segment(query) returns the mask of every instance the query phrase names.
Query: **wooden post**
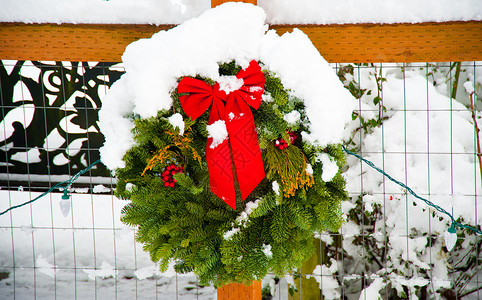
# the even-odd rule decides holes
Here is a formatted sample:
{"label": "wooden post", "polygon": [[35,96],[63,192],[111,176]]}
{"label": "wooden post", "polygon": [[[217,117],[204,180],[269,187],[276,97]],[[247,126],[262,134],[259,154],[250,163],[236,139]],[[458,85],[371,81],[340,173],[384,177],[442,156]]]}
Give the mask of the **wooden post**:
{"label": "wooden post", "polygon": [[218,288],[218,300],[262,300],[261,287],[261,281],[253,281],[253,283],[249,286],[241,284],[235,283],[228,284],[224,286]]}
{"label": "wooden post", "polygon": [[215,7],[224,3],[229,2],[239,2],[250,3],[256,5],[257,5],[257,0],[211,0],[211,7]]}
{"label": "wooden post", "polygon": [[312,257],[305,261],[302,265],[299,271],[302,275],[299,279],[295,279],[295,282],[297,290],[292,295],[288,293],[288,300],[315,300],[322,299],[322,296],[319,284],[314,277],[308,278],[307,279],[306,274],[312,274],[317,265],[320,265],[323,261],[327,261],[329,257],[321,257],[326,255],[324,250],[323,252],[321,248],[321,244],[319,239],[314,239],[313,243],[315,248],[315,252]]}

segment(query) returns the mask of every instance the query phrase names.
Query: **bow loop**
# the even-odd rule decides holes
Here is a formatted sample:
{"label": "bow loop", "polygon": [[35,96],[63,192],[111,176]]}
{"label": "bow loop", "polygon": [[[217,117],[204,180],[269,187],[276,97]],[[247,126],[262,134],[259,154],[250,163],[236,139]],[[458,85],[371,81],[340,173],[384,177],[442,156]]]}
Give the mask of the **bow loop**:
{"label": "bow loop", "polygon": [[246,69],[239,71],[236,77],[244,80],[244,85],[236,92],[251,106],[255,109],[258,109],[262,101],[262,96],[264,92],[265,78],[258,63],[253,60]]}
{"label": "bow loop", "polygon": [[220,91],[218,84],[212,86],[204,82],[204,81],[188,77],[184,77],[178,84],[178,93],[187,94],[179,97],[179,99],[184,111],[192,120],[196,119],[206,111],[213,102],[217,102],[222,100],[225,98],[225,94]]}

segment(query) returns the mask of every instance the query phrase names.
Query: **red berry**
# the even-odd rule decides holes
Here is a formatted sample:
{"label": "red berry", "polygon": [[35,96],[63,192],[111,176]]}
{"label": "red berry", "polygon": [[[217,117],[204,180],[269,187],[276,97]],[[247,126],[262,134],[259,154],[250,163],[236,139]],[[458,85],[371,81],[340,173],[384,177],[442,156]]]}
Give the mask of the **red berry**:
{"label": "red berry", "polygon": [[166,187],[170,185],[169,182],[165,182],[164,184]]}
{"label": "red berry", "polygon": [[172,182],[175,183],[178,181],[175,179],[173,179]]}
{"label": "red berry", "polygon": [[172,182],[168,185],[172,188],[176,185],[174,184],[176,183]]}

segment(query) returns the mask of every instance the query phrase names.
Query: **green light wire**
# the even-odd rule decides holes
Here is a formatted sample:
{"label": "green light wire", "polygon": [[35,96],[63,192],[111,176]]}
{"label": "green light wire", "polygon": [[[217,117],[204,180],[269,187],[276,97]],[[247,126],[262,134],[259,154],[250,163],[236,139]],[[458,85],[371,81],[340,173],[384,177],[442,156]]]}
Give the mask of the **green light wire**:
{"label": "green light wire", "polygon": [[374,163],[353,152],[349,150],[342,144],[343,151],[350,155],[354,156],[366,163],[366,164],[380,173],[386,177],[393,182],[406,189],[410,194],[419,199],[423,201],[428,205],[434,208],[438,211],[448,216],[451,220],[451,225],[450,230],[455,231],[455,226],[468,229],[478,234],[482,234],[482,231],[467,225],[457,222],[453,216],[441,207],[422,197],[418,195],[409,187],[403,183],[395,179],[381,169],[374,165]]}
{"label": "green light wire", "polygon": [[[377,171],[386,177],[393,182],[404,188],[412,195],[418,199],[421,200],[438,211],[446,215],[450,218],[451,222],[450,230],[451,228],[452,232],[455,228],[455,226],[468,229],[478,234],[482,234],[482,231],[467,225],[457,222],[454,217],[443,208],[424,198],[418,195],[409,187],[403,183],[395,179],[388,174],[384,171],[374,165],[374,163],[351,151],[342,145],[343,151],[350,155],[354,156],[364,162],[369,166]],[[79,176],[85,173],[91,169],[95,165],[100,162],[100,158],[85,169],[84,169],[75,174],[72,178],[66,181],[57,184],[36,198],[26,202],[19,205],[13,206],[4,211],[0,213],[0,216],[3,215],[9,211],[26,205],[32,203],[37,200],[45,196],[57,188],[64,188],[64,196],[69,194],[65,192],[69,187],[72,183],[77,180]]]}
{"label": "green light wire", "polygon": [[68,195],[69,195],[68,189],[74,181],[76,181],[79,177],[81,175],[89,171],[92,167],[98,163],[100,163],[100,159],[94,162],[86,168],[80,171],[73,176],[68,180],[59,183],[54,186],[36,198],[21,204],[13,206],[0,213],[0,216],[6,214],[7,212],[34,202],[39,199],[45,196],[57,188],[63,188],[64,190],[64,194],[61,199],[69,199],[67,198],[63,198]]}

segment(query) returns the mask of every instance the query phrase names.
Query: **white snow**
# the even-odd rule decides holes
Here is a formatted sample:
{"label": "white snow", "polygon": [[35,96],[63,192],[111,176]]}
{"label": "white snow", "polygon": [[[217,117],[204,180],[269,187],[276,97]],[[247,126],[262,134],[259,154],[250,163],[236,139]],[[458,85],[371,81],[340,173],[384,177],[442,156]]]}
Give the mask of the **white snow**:
{"label": "white snow", "polygon": [[236,225],[246,227],[249,223],[249,218],[252,212],[257,208],[261,201],[261,200],[258,199],[254,201],[247,202],[245,208],[236,219],[235,221]]}
{"label": "white snow", "polygon": [[219,88],[220,90],[224,91],[227,95],[231,93],[232,92],[239,90],[244,84],[244,80],[242,78],[238,78],[235,76],[221,76],[218,78]]}
{"label": "white snow", "polygon": [[208,146],[212,149],[215,149],[218,145],[222,144],[227,138],[228,140],[228,134],[225,122],[224,120],[218,120],[211,124],[206,126],[207,132],[208,130],[209,135],[208,137],[213,139],[210,145]]}
{"label": "white snow", "polygon": [[106,120],[99,122],[99,126],[106,139],[103,146],[100,151],[102,163],[112,170],[119,167],[124,167],[125,163],[121,160],[126,151],[130,148],[133,143],[133,133],[128,129],[133,127],[133,121],[128,118],[123,117],[132,111],[131,97],[128,93],[128,90],[123,83],[127,77],[123,77],[112,85],[108,92],[103,99],[103,103],[102,108],[99,112],[99,120]]}
{"label": "white snow", "polygon": [[265,13],[261,8],[249,4],[237,3],[228,3],[204,12],[200,17],[189,20],[171,30],[159,32],[149,39],[143,39],[129,45],[122,57],[126,71],[120,80],[115,83],[104,99],[104,104],[99,115],[101,130],[107,139],[101,151],[102,161],[111,169],[124,166],[121,159],[127,149],[133,145],[131,131],[133,124],[127,116],[133,113],[145,118],[155,116],[158,110],[169,110],[172,104],[171,91],[176,88],[178,77],[200,75],[216,81],[221,80],[218,71],[218,63],[235,60],[238,65],[246,68],[252,59],[263,62],[262,67],[277,74],[286,88],[292,91],[292,95],[305,100],[307,115],[311,124],[311,142],[324,146],[330,143],[340,143],[344,130],[345,124],[350,121],[354,102],[352,97],[339,81],[334,71],[320,55],[306,35],[298,30],[279,36],[272,30],[266,32]]}
{"label": "white snow", "polygon": [[362,290],[360,295],[359,300],[370,300],[383,299],[379,292],[387,284],[382,277],[378,277],[374,279],[374,280],[369,286]]}
{"label": "white snow", "polygon": [[472,82],[468,81],[463,84],[463,85],[467,93],[470,94],[474,93],[475,89],[474,91],[474,86]]}
{"label": "white snow", "polygon": [[265,255],[269,258],[271,258],[273,253],[272,253],[271,249],[271,245],[267,244],[263,244],[262,246],[262,250]]}
{"label": "white snow", "polygon": [[95,185],[93,189],[93,193],[107,193],[111,191],[111,189],[107,187],[106,187],[103,185]]}
{"label": "white snow", "polygon": [[114,268],[110,263],[103,261],[101,265],[100,269],[84,269],[83,271],[88,274],[89,279],[94,281],[96,277],[99,277],[104,279],[113,277],[117,275],[118,271],[114,270]]}
{"label": "white snow", "polygon": [[[442,207],[457,219],[461,217],[466,224],[479,224],[482,220],[480,214],[474,212],[480,211],[480,198],[477,194],[480,186],[480,178],[474,153],[476,148],[474,131],[470,111],[458,101],[451,100],[446,88],[426,80],[426,70],[408,66],[403,72],[395,68],[391,69],[384,64],[383,104],[388,111],[382,113],[387,117],[382,126],[374,128],[361,137],[359,132],[352,132],[354,141],[360,142],[362,156],[372,162],[394,178],[405,183],[419,195]],[[347,190],[354,192],[352,201],[363,191],[362,213],[373,213],[379,205],[378,214],[382,214],[373,225],[374,232],[372,236],[380,248],[387,242],[387,255],[390,259],[388,272],[390,284],[399,290],[408,287],[423,286],[431,283],[435,290],[450,286],[449,267],[446,263],[446,252],[443,248],[444,235],[452,220],[410,195],[406,191],[354,157],[348,156],[348,169],[344,174],[347,180]],[[364,247],[357,246],[353,235],[360,238],[363,228],[348,218],[342,229],[344,240],[344,250],[353,257],[363,255]],[[359,69],[360,88],[375,91],[377,86],[371,74],[381,71],[373,68]],[[379,111],[372,101],[374,96],[363,95],[360,114],[367,120],[376,117]],[[381,282],[375,282],[366,290],[368,299],[373,299],[377,288],[382,287]],[[353,203],[343,202],[342,208],[344,215],[355,207]],[[446,240],[447,248],[456,241],[456,235],[451,235]],[[420,277],[416,273],[431,270],[429,278]],[[468,91],[461,90],[456,98],[468,98]],[[428,243],[427,234],[436,236],[435,242]],[[411,279],[404,275],[415,272]],[[349,126],[359,125],[358,120]],[[472,247],[468,242],[463,247]],[[415,289],[410,289],[410,293],[414,293]]]}
{"label": "white snow", "polygon": [[210,7],[210,0],[167,0],[163,1],[151,0],[71,0],[67,1],[59,0],[2,0],[2,8],[0,11],[0,22],[48,23],[112,23],[135,24],[177,24],[196,16]]}
{"label": "white snow", "polygon": [[[453,1],[447,0],[407,0],[403,1],[391,0],[347,0],[343,1],[331,0],[259,0],[258,5],[266,10],[268,24],[321,24],[344,23],[406,23],[478,20],[482,20],[482,3],[477,0],[458,0],[455,6]],[[211,7],[211,0],[112,0],[108,1],[98,0],[2,0],[2,10],[0,10],[0,22],[51,23],[85,23],[178,24],[200,14]]]}
{"label": "white snow", "polygon": [[134,274],[139,280],[143,280],[150,277],[160,274],[160,272],[157,266],[153,265],[135,271]]}
{"label": "white snow", "polygon": [[316,156],[316,161],[321,162],[323,166],[323,172],[321,176],[321,177],[324,182],[330,182],[333,178],[338,172],[339,169],[336,163],[331,156],[326,153],[321,153]]}
{"label": "white snow", "polygon": [[283,116],[283,118],[287,123],[291,124],[295,124],[299,121],[301,116],[299,112],[295,110],[293,110],[293,111]]}
{"label": "white snow", "polygon": [[52,278],[55,276],[54,266],[47,261],[42,255],[38,255],[38,256],[35,261],[36,266],[41,273],[46,275]]}
{"label": "white snow", "polygon": [[179,130],[179,135],[181,135],[181,137],[184,133],[185,126],[183,118],[181,114],[177,113],[176,113],[169,117],[168,119],[169,123],[175,128],[178,128]]}
{"label": "white snow", "polygon": [[338,262],[332,258],[330,261],[330,268],[325,265],[317,265],[313,271],[311,275],[306,275],[307,279],[313,277],[318,283],[323,294],[324,298],[331,300],[340,299],[339,284],[336,278],[332,275],[338,271]]}
{"label": "white snow", "polygon": [[346,0],[342,1],[334,0],[258,0],[258,4],[266,10],[268,23],[273,24],[333,24],[356,23],[408,23],[431,22],[441,22],[461,20],[482,20],[482,2],[478,0],[459,0],[455,3],[451,0],[402,0]]}
{"label": "white snow", "polygon": [[[383,128],[377,127],[363,139],[363,147],[364,157],[380,167],[384,166],[384,170],[394,178],[403,181],[406,173],[408,175],[406,184],[419,195],[430,195],[430,200],[449,211],[453,208],[454,218],[461,216],[467,222],[474,224],[482,222],[480,214],[478,220],[474,219],[473,197],[467,196],[467,191],[472,190],[480,181],[478,172],[469,171],[474,169],[474,160],[469,151],[474,151],[473,127],[470,112],[462,105],[439,93],[435,87],[428,85],[424,77],[413,72],[406,74],[405,83],[395,74],[386,74],[387,80],[383,85],[384,104],[387,108],[390,118],[384,122]],[[412,227],[422,230],[428,227],[426,215],[419,207],[409,206],[409,219],[396,211],[405,211],[405,205],[397,195],[403,194],[401,187],[386,179],[380,174],[367,166],[363,166],[363,191],[370,192],[380,191],[382,183],[386,194],[394,196],[395,200],[387,202],[393,209],[388,210],[387,224],[399,229],[391,232],[394,236],[406,231],[407,221]],[[348,190],[361,190],[359,161],[352,157],[348,157],[348,164],[353,167],[346,172]],[[433,221],[431,225],[432,229],[443,233],[447,226],[440,222]],[[423,207],[425,204],[409,196],[409,203],[415,202]],[[382,137],[385,155],[380,154]],[[428,149],[434,152],[428,155],[418,153],[426,153]],[[455,156],[449,153],[460,153]]]}
{"label": "white snow", "polygon": [[240,230],[239,228],[235,227],[232,228],[224,233],[223,238],[226,240],[230,240],[234,234],[238,233]]}
{"label": "white snow", "polygon": [[272,188],[275,194],[278,195],[280,194],[279,189],[280,187],[277,181],[273,181],[272,184]]}
{"label": "white snow", "polygon": [[[96,293],[99,299],[111,299],[116,294],[141,299],[156,299],[155,291],[159,289],[158,296],[162,299],[175,299],[177,294],[180,299],[192,299],[198,291],[200,299],[214,299],[217,290],[210,286],[189,292],[183,288],[193,285],[189,283],[197,280],[191,272],[173,279],[174,273],[171,265],[166,273],[159,272],[158,266],[151,261],[148,253],[142,250],[142,244],[136,243],[134,239],[135,229],[120,222],[121,209],[127,203],[110,195],[72,193],[72,209],[69,217],[65,218],[60,210],[61,193],[52,193],[31,204],[14,210],[0,217],[0,264],[3,272],[10,272],[9,277],[0,281],[0,299],[30,299],[34,298],[34,290],[38,299],[53,299],[55,294],[63,299],[74,299],[76,294],[79,299],[93,299]],[[42,193],[34,192],[22,192],[2,190],[0,194],[0,211],[7,209],[11,200],[11,205],[17,205],[37,197]],[[15,276],[12,269],[8,266],[15,266]],[[37,272],[34,277],[34,266]]]}

